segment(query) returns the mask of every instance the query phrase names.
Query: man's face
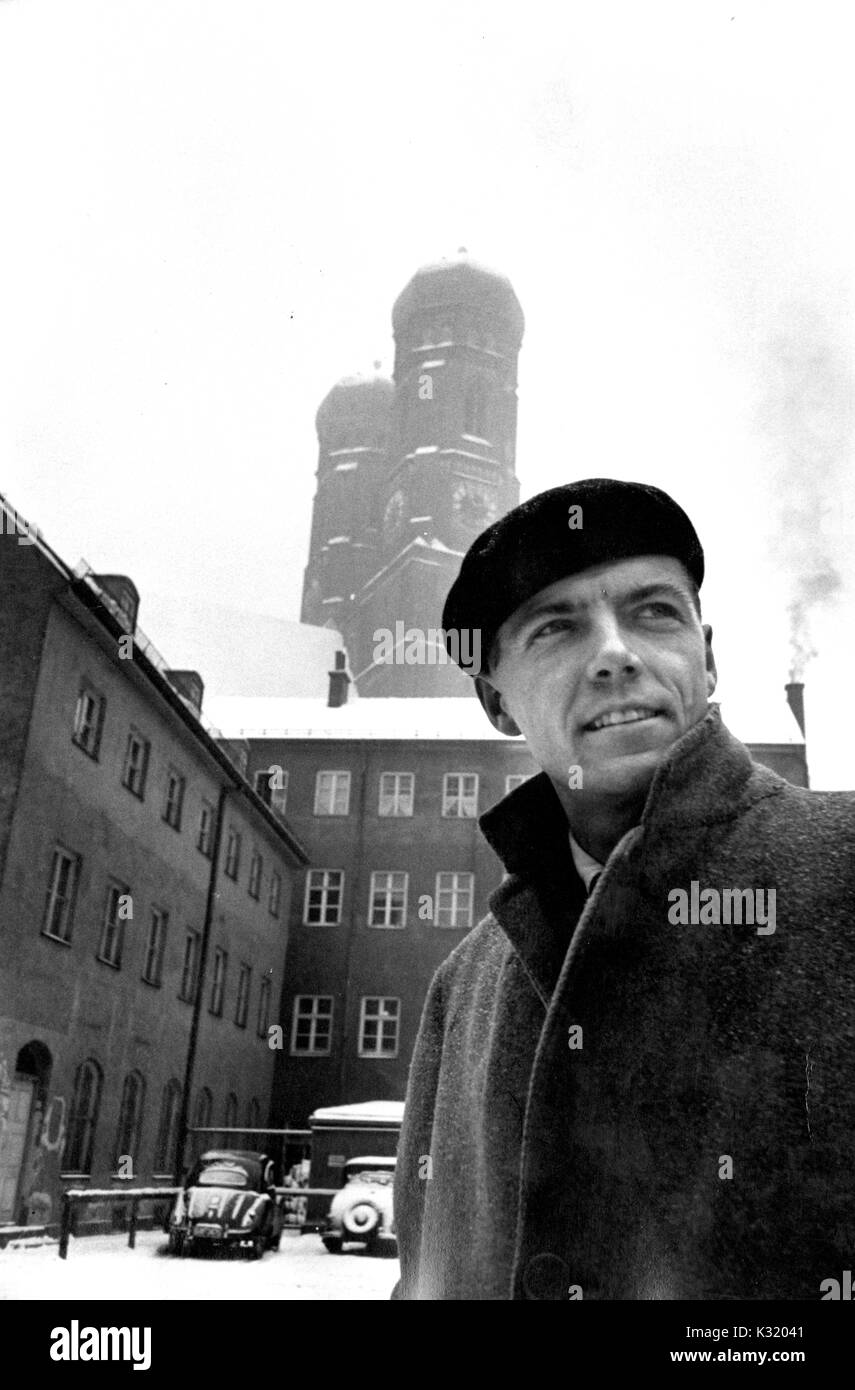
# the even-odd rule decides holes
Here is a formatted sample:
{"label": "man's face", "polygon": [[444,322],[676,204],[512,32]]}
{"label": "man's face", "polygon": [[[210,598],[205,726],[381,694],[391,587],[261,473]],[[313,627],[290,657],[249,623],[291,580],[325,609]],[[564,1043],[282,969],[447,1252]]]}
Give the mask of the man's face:
{"label": "man's face", "polygon": [[551,776],[559,791],[568,785],[569,768],[580,767],[582,796],[624,798],[645,790],[666,750],[705,714],[716,680],[709,629],[702,626],[694,604],[691,582],[681,562],[668,556],[643,556],[591,568],[550,585],[516,610],[500,629],[489,676],[477,678],[478,693],[493,723],[505,733],[523,733],[539,766]]}

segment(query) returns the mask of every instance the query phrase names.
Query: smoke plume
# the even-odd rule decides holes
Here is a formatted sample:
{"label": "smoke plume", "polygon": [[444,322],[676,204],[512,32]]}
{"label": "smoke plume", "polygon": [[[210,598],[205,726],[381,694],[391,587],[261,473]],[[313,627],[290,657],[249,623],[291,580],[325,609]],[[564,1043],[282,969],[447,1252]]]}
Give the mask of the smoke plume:
{"label": "smoke plume", "polygon": [[812,631],[818,611],[832,603],[842,586],[841,563],[845,538],[845,505],[851,473],[853,394],[848,348],[837,337],[827,317],[817,307],[796,303],[787,307],[768,345],[766,364],[768,385],[764,414],[766,433],[772,449],[774,523],[772,549],[787,585],[790,632],[790,681],[802,680],[809,660],[817,654]]}

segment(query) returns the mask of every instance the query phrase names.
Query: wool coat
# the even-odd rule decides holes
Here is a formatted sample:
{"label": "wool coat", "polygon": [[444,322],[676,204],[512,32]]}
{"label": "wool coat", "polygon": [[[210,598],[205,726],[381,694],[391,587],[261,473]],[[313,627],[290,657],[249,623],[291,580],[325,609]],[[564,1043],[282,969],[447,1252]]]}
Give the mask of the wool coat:
{"label": "wool coat", "polygon": [[[668,751],[651,784],[641,820],[618,844],[588,899],[570,858],[566,818],[550,780],[540,773],[483,816],[480,827],[508,870],[484,919],[439,967],[429,992],[412,1061],[395,1183],[395,1211],[402,1271],[393,1298],[474,1300],[821,1299],[821,1284],[855,1265],[855,793],[815,793],[794,787],[753,760],[714,707]],[[761,890],[775,907],[766,924],[679,921],[673,889],[695,897],[708,888]]]}

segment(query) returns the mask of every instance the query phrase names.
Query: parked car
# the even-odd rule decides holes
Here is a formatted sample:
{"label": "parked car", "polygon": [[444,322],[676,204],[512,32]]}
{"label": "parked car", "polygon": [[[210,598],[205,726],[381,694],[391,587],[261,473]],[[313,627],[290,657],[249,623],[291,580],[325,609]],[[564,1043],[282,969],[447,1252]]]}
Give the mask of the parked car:
{"label": "parked car", "polygon": [[367,1247],[391,1253],[396,1249],[393,1206],[394,1156],[361,1156],[349,1159],[344,1166],[345,1185],[333,1198],[321,1234],[323,1244],[330,1253],[340,1253],[345,1242],[358,1242]]}
{"label": "parked car", "polygon": [[170,1216],[168,1230],[170,1252],[179,1255],[198,1249],[238,1247],[251,1258],[260,1259],[266,1249],[278,1249],[282,1233],[283,1215],[273,1187],[273,1163],[266,1155],[252,1152],[216,1150],[204,1153],[190,1170]]}

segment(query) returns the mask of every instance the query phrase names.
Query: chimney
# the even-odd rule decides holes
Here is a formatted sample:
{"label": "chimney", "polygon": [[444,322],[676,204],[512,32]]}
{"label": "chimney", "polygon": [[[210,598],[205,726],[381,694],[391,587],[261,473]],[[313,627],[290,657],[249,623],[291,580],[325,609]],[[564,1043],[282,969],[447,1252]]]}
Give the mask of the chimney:
{"label": "chimney", "polygon": [[201,676],[195,670],[168,670],[164,672],[167,679],[180,696],[188,703],[197,715],[201,714],[204,686]]}
{"label": "chimney", "polygon": [[140,600],[139,594],[134,584],[127,576],[115,574],[99,574],[91,576],[100,589],[103,601],[123,627],[130,634],[135,634]]}
{"label": "chimney", "polygon": [[344,650],[336,650],[334,657],[334,669],[328,673],[329,677],[328,707],[335,708],[343,706],[347,701],[350,678],[346,671],[346,654]]}
{"label": "chimney", "polygon": [[804,689],[804,682],[789,682],[785,686],[787,701],[801,731],[803,738],[805,737]]}

